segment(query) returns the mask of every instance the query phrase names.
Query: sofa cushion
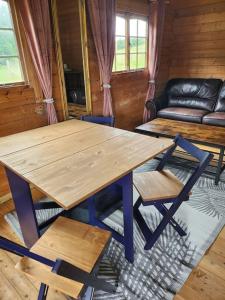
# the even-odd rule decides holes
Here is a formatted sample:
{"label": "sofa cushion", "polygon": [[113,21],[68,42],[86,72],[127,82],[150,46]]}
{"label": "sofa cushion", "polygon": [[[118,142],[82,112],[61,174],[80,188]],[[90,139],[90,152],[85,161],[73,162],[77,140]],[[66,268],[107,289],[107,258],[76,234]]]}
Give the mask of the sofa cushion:
{"label": "sofa cushion", "polygon": [[158,117],[171,119],[185,121],[197,123],[202,123],[202,120],[203,116],[207,114],[208,112],[204,110],[195,109],[179,107],[169,107],[158,111],[157,115]]}
{"label": "sofa cushion", "polygon": [[225,82],[224,82],[219,94],[218,100],[216,105],[215,110],[217,112],[225,112]]}
{"label": "sofa cushion", "polygon": [[222,83],[222,81],[218,79],[181,79],[173,79],[169,81],[166,90],[168,101],[168,107],[184,107],[189,108],[206,110],[213,113],[215,107],[218,96]]}
{"label": "sofa cushion", "polygon": [[225,112],[216,112],[208,114],[203,117],[203,123],[205,124],[219,126],[225,127]]}

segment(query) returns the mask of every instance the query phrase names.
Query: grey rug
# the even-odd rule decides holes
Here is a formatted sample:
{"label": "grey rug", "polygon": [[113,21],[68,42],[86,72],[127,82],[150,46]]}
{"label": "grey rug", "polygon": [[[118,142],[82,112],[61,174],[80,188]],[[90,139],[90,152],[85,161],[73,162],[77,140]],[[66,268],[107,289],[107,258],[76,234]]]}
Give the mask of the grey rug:
{"label": "grey rug", "polygon": [[[225,224],[225,176],[223,175],[218,186],[214,186],[214,177],[204,175],[199,180],[192,191],[192,194],[189,201],[184,202],[174,217],[187,233],[182,239],[170,225],[167,226],[160,238],[152,249],[148,251],[143,250],[145,242],[139,229],[135,222],[134,231],[135,253],[135,260],[133,265],[128,263],[124,256],[124,249],[117,241],[113,240],[100,267],[99,276],[118,286],[117,295],[110,295],[100,291],[95,292],[94,299],[98,300],[103,299],[113,299],[118,300],[122,299],[165,300],[173,299],[175,294],[178,292],[185,282],[192,270],[198,263],[206,251],[214,241]],[[150,228],[154,229],[161,220],[161,216],[155,208],[145,207],[142,212]],[[122,212],[117,211],[106,220],[106,223],[121,233],[123,232],[123,223]],[[191,173],[182,167],[175,167],[172,163],[167,166],[181,181],[186,182]],[[158,162],[153,160],[136,170],[136,172],[141,172],[154,169]],[[137,199],[138,193],[134,188],[134,199]]]}
{"label": "grey rug", "polygon": [[[144,251],[144,239],[136,223],[134,221],[134,232],[135,260],[133,264],[128,263],[124,256],[124,250],[123,246],[113,239],[100,266],[99,277],[105,279],[118,287],[116,294],[112,295],[99,291],[95,291],[94,299],[98,300],[105,299],[113,299],[118,300],[127,299],[166,300],[172,299],[182,286],[193,269],[198,263],[205,252],[213,242],[225,224],[225,176],[223,175],[221,181],[218,186],[214,186],[214,178],[209,176],[204,176],[199,179],[193,190],[189,201],[182,204],[182,205],[174,217],[187,233],[182,239],[170,225],[167,226],[160,238],[152,249],[148,251]],[[145,207],[142,210],[144,216],[147,221],[150,228],[154,229],[161,220],[161,216],[155,208]],[[123,213],[119,210],[104,221],[118,232],[123,233]],[[172,163],[167,166],[177,177],[185,183],[190,174],[190,170],[188,171],[181,166],[176,166]],[[7,220],[21,238],[21,234],[15,212],[6,216]],[[38,211],[38,222],[41,223],[46,218],[58,212],[58,210],[49,210],[48,212]],[[135,171],[140,172],[154,169],[157,163],[156,159],[151,161]],[[138,198],[138,193],[134,188],[134,201]]]}

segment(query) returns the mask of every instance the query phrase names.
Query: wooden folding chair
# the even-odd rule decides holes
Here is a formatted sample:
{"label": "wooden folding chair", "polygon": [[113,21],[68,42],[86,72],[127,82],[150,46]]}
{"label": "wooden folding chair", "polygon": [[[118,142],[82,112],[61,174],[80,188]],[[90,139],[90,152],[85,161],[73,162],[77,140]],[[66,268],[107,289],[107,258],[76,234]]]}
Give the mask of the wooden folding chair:
{"label": "wooden folding chair", "polygon": [[6,250],[22,257],[16,267],[19,270],[41,282],[38,298],[38,300],[43,300],[47,299],[48,288],[50,287],[76,299],[84,295],[84,299],[92,299],[90,293],[85,292],[87,287],[103,290],[110,293],[115,293],[115,287],[103,280],[97,278],[95,275],[97,271],[98,264],[101,259],[105,249],[110,241],[111,233],[107,231],[63,217],[59,217],[47,230],[33,246],[30,250],[0,236],[0,249]]}
{"label": "wooden folding chair", "polygon": [[109,117],[99,116],[87,115],[83,115],[82,117],[81,115],[81,120],[93,123],[105,125],[112,127],[114,127],[115,123],[115,118],[110,116]]}
{"label": "wooden folding chair", "polygon": [[[175,230],[182,236],[187,235],[184,231],[174,219],[173,217],[182,202],[188,200],[190,192],[194,185],[201,175],[213,157],[211,153],[201,150],[191,143],[184,139],[179,134],[174,141],[174,145],[167,151],[154,172],[135,173],[133,178],[135,187],[136,187],[140,195],[134,206],[134,216],[145,238],[146,242],[144,249],[147,250],[151,249],[165,228],[168,224],[172,225]],[[177,147],[178,146],[197,159],[199,162],[198,166],[190,177],[185,185],[180,182],[177,177],[168,170],[163,170],[166,164]],[[146,206],[153,205],[162,214],[163,218],[153,233],[147,225],[139,209],[140,205]],[[163,204],[172,203],[170,207],[168,208]]]}

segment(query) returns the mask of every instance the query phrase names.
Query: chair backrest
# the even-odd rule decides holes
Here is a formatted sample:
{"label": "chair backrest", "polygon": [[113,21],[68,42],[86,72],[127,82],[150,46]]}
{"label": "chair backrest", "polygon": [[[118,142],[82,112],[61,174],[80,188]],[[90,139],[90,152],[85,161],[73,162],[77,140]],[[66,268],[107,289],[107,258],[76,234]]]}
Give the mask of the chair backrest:
{"label": "chair backrest", "polygon": [[112,127],[114,127],[115,123],[115,118],[110,116],[111,117],[97,116],[87,115],[83,115],[82,117],[81,115],[81,120],[94,123],[99,124],[106,125]]}
{"label": "chair backrest", "polygon": [[184,186],[179,196],[183,197],[187,197],[188,196],[190,191],[203,172],[210,162],[212,160],[213,156],[210,152],[204,151],[200,149],[190,142],[185,139],[181,136],[177,135],[174,140],[174,145],[167,151],[157,167],[157,170],[160,171],[164,168],[165,165],[171,157],[173,153],[176,149],[178,146],[184,150],[189,154],[198,160],[198,164],[195,169],[193,173],[188,180]]}

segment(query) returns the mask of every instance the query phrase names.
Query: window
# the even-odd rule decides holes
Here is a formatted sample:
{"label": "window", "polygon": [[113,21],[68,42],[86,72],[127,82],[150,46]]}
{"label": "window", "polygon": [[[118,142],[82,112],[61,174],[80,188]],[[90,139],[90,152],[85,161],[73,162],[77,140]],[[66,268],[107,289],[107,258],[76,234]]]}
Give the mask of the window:
{"label": "window", "polygon": [[6,0],[0,0],[0,85],[24,82],[24,78],[18,46],[12,16],[9,2]]}
{"label": "window", "polygon": [[115,48],[115,55],[113,67],[113,72],[126,71],[134,70],[143,69],[147,67],[147,47],[148,41],[147,28],[148,24],[147,19],[140,17],[128,15],[118,15],[116,18],[116,25]]}

